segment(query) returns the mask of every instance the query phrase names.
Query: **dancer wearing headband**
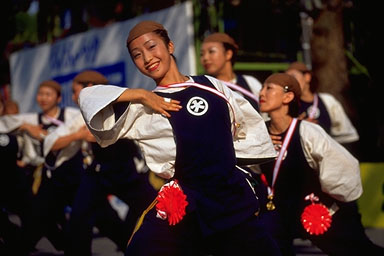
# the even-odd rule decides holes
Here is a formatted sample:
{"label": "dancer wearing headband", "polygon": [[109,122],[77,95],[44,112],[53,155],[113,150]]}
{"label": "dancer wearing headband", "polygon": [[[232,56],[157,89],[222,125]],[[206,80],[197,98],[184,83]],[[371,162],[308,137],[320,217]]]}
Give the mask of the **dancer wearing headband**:
{"label": "dancer wearing headband", "polygon": [[[4,116],[0,117],[0,131],[13,132],[16,134],[19,145],[19,151],[20,157],[18,164],[22,169],[27,180],[27,188],[29,199],[23,209],[25,213],[22,218],[23,224],[23,238],[25,241],[23,246],[16,249],[22,249],[28,252],[32,251],[41,237],[45,235],[59,251],[63,248],[62,232],[58,227],[56,222],[50,222],[44,216],[48,207],[55,208],[53,204],[45,203],[50,201],[41,198],[43,194],[48,194],[54,196],[49,193],[41,192],[42,188],[49,187],[52,182],[52,176],[57,176],[48,171],[44,168],[45,158],[43,154],[43,148],[44,138],[60,126],[71,121],[73,117],[81,114],[78,109],[71,107],[61,108],[59,104],[61,100],[61,85],[53,80],[47,80],[42,82],[39,86],[36,97],[36,101],[41,109],[40,113],[23,113]],[[57,209],[55,216],[47,213],[50,218],[60,221],[64,219],[64,212],[63,208]],[[71,177],[68,172],[64,172],[66,178]],[[36,221],[42,219],[42,222]],[[56,202],[54,198],[52,202]],[[72,170],[75,168],[68,168]],[[31,198],[33,192],[33,198]]]}
{"label": "dancer wearing headband", "polygon": [[213,255],[246,255],[250,253],[257,255],[280,255],[275,244],[258,220],[258,200],[248,179],[249,175],[235,165],[241,161],[250,164],[273,158],[275,153],[262,118],[244,98],[234,93],[218,80],[207,76],[186,76],[180,73],[173,56],[175,46],[169,38],[166,30],[161,24],[151,21],[143,21],[134,26],[128,36],[127,45],[131,58],[140,72],[154,80],[158,87],[152,92],[142,89],[130,89],[113,86],[95,86],[83,89],[80,94],[80,107],[87,124],[99,144],[104,147],[114,143],[121,138],[135,139],[140,146],[150,170],[164,178],[170,180],[160,190],[156,199],[146,211],[127,248],[126,255],[203,255],[207,253]]}
{"label": "dancer wearing headband", "polygon": [[292,62],[286,71],[286,73],[295,77],[300,85],[302,93],[300,99],[300,105],[299,116],[309,121],[317,123],[338,142],[343,144],[358,141],[359,136],[355,128],[346,114],[340,102],[335,99],[331,94],[325,93],[316,93],[316,83],[314,83],[312,73],[303,62]]}
{"label": "dancer wearing headband", "polygon": [[[317,124],[298,119],[301,90],[298,82],[293,76],[282,73],[272,74],[267,78],[260,93],[260,111],[268,113],[270,118],[267,124],[270,135],[281,137],[281,142],[277,144],[279,149],[279,154],[274,162],[261,164],[261,181],[265,186],[261,213],[262,219],[277,242],[283,255],[295,255],[293,244],[293,239],[298,238],[309,239],[324,252],[330,255],[363,255],[367,253],[371,255],[382,255],[382,249],[374,245],[367,237],[357,208],[356,201],[362,194],[362,188],[358,161],[342,146],[333,139]],[[313,211],[312,207],[304,208],[314,203],[317,210]],[[322,210],[327,214],[321,215]],[[322,203],[325,207],[318,204]]]}
{"label": "dancer wearing headband", "polygon": [[37,102],[42,111],[39,113],[23,113],[4,116],[0,118],[0,132],[13,132],[17,131],[20,138],[18,142],[23,144],[20,145],[22,157],[19,165],[30,169],[34,169],[45,161],[42,153],[42,141],[49,132],[52,131],[61,124],[71,119],[75,115],[79,113],[77,109],[70,107],[60,109],[59,104],[61,100],[61,85],[53,80],[48,80],[40,83],[36,98]]}
{"label": "dancer wearing headband", "polygon": [[[112,240],[120,251],[125,251],[126,245],[137,220],[141,213],[153,199],[156,192],[149,182],[148,175],[148,169],[136,144],[132,140],[121,139],[109,147],[103,148],[98,145],[85,125],[84,119],[80,115],[68,125],[61,127],[47,137],[45,143],[46,154],[51,148],[56,152],[63,150],[73,150],[70,145],[80,140],[87,146],[80,150],[86,157],[85,171],[82,175],[79,186],[74,196],[67,232],[66,240],[65,255],[92,255],[93,227],[97,227],[101,235],[105,236]],[[93,70],[85,70],[76,75],[72,83],[73,101],[77,104],[80,91],[86,87],[108,83],[107,78],[102,74]],[[116,196],[128,205],[129,209],[125,216],[119,216],[107,200],[110,195]]]}
{"label": "dancer wearing headband", "polygon": [[236,74],[233,69],[237,57],[238,47],[234,39],[225,33],[214,33],[204,38],[200,52],[200,61],[204,68],[206,73],[207,74],[223,81],[228,87],[244,96],[257,111],[258,109],[258,97],[261,87],[261,83],[254,77],[247,75]]}

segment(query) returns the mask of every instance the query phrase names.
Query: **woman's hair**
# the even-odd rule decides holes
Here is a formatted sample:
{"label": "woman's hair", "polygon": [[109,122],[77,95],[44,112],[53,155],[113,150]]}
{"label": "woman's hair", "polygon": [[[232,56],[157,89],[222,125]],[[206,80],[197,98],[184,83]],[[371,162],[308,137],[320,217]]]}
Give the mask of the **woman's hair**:
{"label": "woman's hair", "polygon": [[108,84],[108,80],[104,75],[99,72],[92,70],[86,70],[81,72],[74,77],[73,81],[80,84],[84,87],[86,87],[90,84],[95,85],[100,84],[104,85]]}
{"label": "woman's hair", "polygon": [[266,79],[264,83],[266,84],[268,83],[272,83],[280,86],[283,87],[285,92],[291,92],[295,95],[294,96],[293,100],[289,103],[289,107],[288,114],[293,117],[297,117],[299,115],[300,99],[301,91],[300,86],[298,82],[293,76],[283,73],[276,73],[271,75]]}
{"label": "woman's hair", "polygon": [[298,117],[299,113],[300,104],[300,100],[296,97],[294,97],[294,99],[289,103],[289,107],[288,114],[292,117]]}
{"label": "woman's hair", "polygon": [[171,40],[170,39],[168,33],[165,29],[158,29],[154,31],[152,31],[161,37],[167,47]]}
{"label": "woman's hair", "polygon": [[237,50],[239,50],[232,45],[233,44],[225,43],[224,41],[223,45],[225,49],[225,51],[231,50],[233,53],[231,60],[232,67],[235,63],[237,58]]}
{"label": "woman's hair", "polygon": [[319,86],[319,82],[316,75],[315,77],[312,72],[308,72],[311,74],[310,90],[312,93],[316,93],[318,90]]}
{"label": "woman's hair", "polygon": [[[166,29],[165,29],[163,25],[154,21],[142,21],[133,27],[130,32],[127,39],[126,44],[127,48],[130,54],[129,45],[133,40],[146,33],[148,33],[152,32],[158,35],[163,41],[168,50],[168,48],[171,41],[171,40]],[[176,62],[176,57],[172,54],[171,54],[171,55]]]}
{"label": "woman's hair", "polygon": [[311,75],[311,80],[309,84],[310,88],[309,88],[312,93],[315,93],[318,89],[318,81],[317,77],[313,75],[313,73],[304,63],[299,61],[294,61],[296,62],[292,62],[287,69],[288,70],[296,70],[300,72],[304,75],[307,74]]}
{"label": "woman's hair", "polygon": [[[158,29],[152,32],[156,34],[164,41],[165,45],[167,48],[167,50],[170,42],[171,42],[171,38],[170,40],[167,30],[163,29]],[[176,57],[172,54],[171,55],[176,62]]]}
{"label": "woman's hair", "polygon": [[52,89],[57,93],[57,97],[60,97],[61,95],[61,85],[57,82],[53,80],[45,80],[47,81],[43,81],[39,86],[39,89],[43,87],[47,87]]}
{"label": "woman's hair", "polygon": [[232,66],[234,65],[237,57],[238,47],[238,46],[233,38],[227,34],[226,33],[216,32],[205,37],[203,41],[203,43],[208,42],[215,42],[222,43],[224,47],[225,51],[231,50],[233,53],[233,57],[232,55],[231,62]]}

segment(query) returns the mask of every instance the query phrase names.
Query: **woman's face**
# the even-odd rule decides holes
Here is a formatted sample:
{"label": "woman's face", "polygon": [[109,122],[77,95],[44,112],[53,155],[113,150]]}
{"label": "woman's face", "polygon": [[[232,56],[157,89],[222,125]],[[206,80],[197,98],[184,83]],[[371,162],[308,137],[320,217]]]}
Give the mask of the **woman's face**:
{"label": "woman's face", "polygon": [[228,55],[228,51],[226,51],[223,44],[219,42],[206,42],[202,44],[200,54],[200,61],[205,70],[207,74],[215,77],[223,70],[225,65],[228,60],[230,61],[230,57]]}
{"label": "woman's face", "polygon": [[74,101],[77,105],[78,104],[78,100],[80,92],[84,87],[83,84],[73,81],[72,86],[72,97],[73,103]]}
{"label": "woman's face", "polygon": [[283,87],[273,83],[268,83],[264,84],[260,92],[259,97],[259,107],[261,112],[269,113],[280,108],[283,104],[285,99],[285,94],[284,89]]}
{"label": "woman's face", "polygon": [[50,87],[44,86],[39,88],[36,98],[38,104],[43,112],[46,112],[56,107],[60,101],[61,99],[58,95],[57,91]]}
{"label": "woman's face", "polygon": [[290,75],[294,77],[299,83],[301,90],[302,91],[306,91],[304,90],[309,89],[309,84],[307,80],[306,81],[306,77],[301,71],[293,69],[289,69],[291,70],[287,70],[285,73]]}
{"label": "woman's face", "polygon": [[170,69],[172,57],[171,55],[174,49],[172,41],[168,46],[166,45],[160,36],[155,33],[151,32],[152,33],[147,33],[135,39],[129,44],[129,48],[130,54],[135,64],[141,73],[157,81],[158,81],[165,77]]}

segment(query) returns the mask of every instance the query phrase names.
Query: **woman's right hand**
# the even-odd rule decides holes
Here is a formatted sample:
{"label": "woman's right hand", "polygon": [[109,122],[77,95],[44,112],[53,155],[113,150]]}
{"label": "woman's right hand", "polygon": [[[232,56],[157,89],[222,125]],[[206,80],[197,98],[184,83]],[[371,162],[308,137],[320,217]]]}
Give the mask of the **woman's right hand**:
{"label": "woman's right hand", "polygon": [[168,111],[177,111],[182,108],[179,101],[168,98],[161,97],[153,92],[143,89],[126,89],[115,102],[135,102],[140,103],[167,117],[171,117]]}
{"label": "woman's right hand", "polygon": [[314,123],[318,124],[318,120],[316,119],[315,119],[308,117],[307,116],[306,112],[302,112],[304,113],[301,113],[298,117],[299,120],[303,120]]}
{"label": "woman's right hand", "polygon": [[163,115],[167,117],[171,116],[168,111],[178,111],[183,107],[180,105],[180,101],[174,100],[169,98],[165,98],[158,95],[150,91],[142,90],[144,91],[141,103],[149,107],[154,110],[154,111]]}
{"label": "woman's right hand", "polygon": [[93,135],[85,125],[81,127],[77,132],[79,136],[79,139],[86,140],[84,141],[91,142],[96,142],[96,140]]}
{"label": "woman's right hand", "polygon": [[281,136],[275,135],[270,134],[271,139],[273,144],[276,151],[280,151],[280,149],[282,145],[282,140]]}
{"label": "woman's right hand", "polygon": [[41,127],[43,126],[41,125],[35,125],[27,123],[23,123],[19,128],[20,131],[26,131],[30,135],[36,139],[40,141],[42,141],[45,136],[47,135],[47,131]]}

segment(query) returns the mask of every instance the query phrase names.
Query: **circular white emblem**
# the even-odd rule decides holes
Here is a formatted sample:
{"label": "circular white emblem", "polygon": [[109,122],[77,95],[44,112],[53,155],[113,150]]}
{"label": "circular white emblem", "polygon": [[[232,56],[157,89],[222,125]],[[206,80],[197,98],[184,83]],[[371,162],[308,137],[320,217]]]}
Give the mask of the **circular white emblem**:
{"label": "circular white emblem", "polygon": [[310,106],[307,110],[307,116],[311,116],[309,115],[313,112],[312,111],[314,111],[313,115],[313,119],[318,119],[318,118],[320,115],[320,109],[316,107],[314,110],[313,110],[313,106]]}
{"label": "circular white emblem", "polygon": [[207,112],[208,108],[208,102],[204,99],[200,97],[193,97],[188,101],[187,106],[187,111],[193,115],[198,116],[204,115]]}
{"label": "circular white emblem", "polygon": [[1,134],[0,135],[0,146],[4,147],[8,145],[10,141],[9,137],[7,136],[9,135]]}

